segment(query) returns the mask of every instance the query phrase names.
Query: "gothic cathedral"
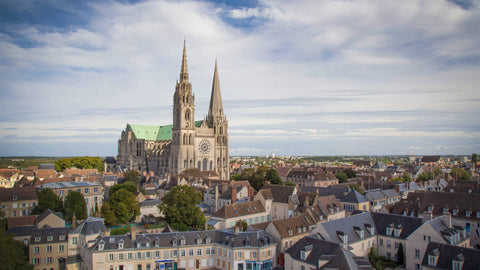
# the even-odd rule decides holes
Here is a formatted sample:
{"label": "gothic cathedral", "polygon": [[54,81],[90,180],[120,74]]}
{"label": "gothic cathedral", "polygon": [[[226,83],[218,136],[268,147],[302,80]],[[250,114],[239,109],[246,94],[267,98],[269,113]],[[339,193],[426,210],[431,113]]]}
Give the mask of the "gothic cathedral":
{"label": "gothic cathedral", "polygon": [[215,66],[208,114],[203,121],[195,121],[195,95],[193,94],[188,72],[185,41],[184,44],[182,62],[179,81],[177,81],[173,100],[173,125],[163,126],[151,126],[127,124],[126,128],[122,133],[118,143],[117,165],[125,169],[137,169],[141,171],[152,171],[157,175],[164,176],[168,174],[173,175],[182,173],[186,169],[196,168],[202,171],[215,171],[221,180],[229,180],[228,129],[228,123],[223,110],[217,65],[215,61]]}

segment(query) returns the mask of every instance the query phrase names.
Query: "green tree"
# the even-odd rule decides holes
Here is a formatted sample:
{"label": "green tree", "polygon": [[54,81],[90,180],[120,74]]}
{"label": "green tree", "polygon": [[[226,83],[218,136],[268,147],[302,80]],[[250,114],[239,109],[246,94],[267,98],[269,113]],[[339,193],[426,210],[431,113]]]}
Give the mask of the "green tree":
{"label": "green tree", "polygon": [[101,217],[105,219],[105,223],[107,227],[111,227],[117,225],[117,219],[115,213],[111,208],[109,203],[107,202],[106,202],[102,205],[101,210]]}
{"label": "green tree", "polygon": [[335,176],[339,181],[339,183],[343,183],[347,181],[348,177],[346,173],[342,172],[343,173],[336,173]]}
{"label": "green tree", "polygon": [[96,169],[100,172],[103,171],[103,159],[99,157],[95,157],[85,156],[83,157],[76,157],[72,158],[72,162],[73,164],[76,168],[85,169]]}
{"label": "green tree", "polygon": [[[196,205],[200,203],[202,195],[195,191],[193,187],[185,186],[174,186],[162,199],[162,203],[158,206],[164,215],[165,217],[165,221],[171,226],[176,229],[185,229],[185,227],[192,227],[198,229],[203,228],[206,220],[200,209]],[[187,226],[182,226],[181,224],[185,225]]]}
{"label": "green tree", "polygon": [[122,184],[117,184],[111,187],[109,191],[109,197],[111,196],[119,190],[122,189],[124,189],[132,193],[133,193],[138,190],[136,189],[138,188],[136,184],[133,182],[132,182],[129,181]]}
{"label": "green tree", "polygon": [[23,243],[18,241],[14,240],[14,234],[7,235],[5,231],[0,230],[0,270],[18,269],[23,270],[29,269],[30,270],[34,267],[28,263],[28,260]]}
{"label": "green tree", "polygon": [[88,218],[87,217],[87,208],[86,204],[85,199],[82,193],[77,191],[73,191],[68,193],[69,194],[65,197],[64,206],[64,216],[67,221],[72,222],[73,213],[74,214],[75,214],[76,219],[81,220]]}
{"label": "green tree", "polygon": [[296,184],[292,182],[288,181],[286,181],[285,184],[287,186],[296,186]]}
{"label": "green tree", "polygon": [[399,265],[403,265],[404,263],[404,255],[403,244],[401,243],[400,242],[397,254],[397,264]]}
{"label": "green tree", "polygon": [[55,194],[53,190],[47,188],[43,188],[38,194],[38,204],[32,211],[32,215],[40,214],[47,209],[49,209],[55,212],[63,212],[63,203],[61,198]]}
{"label": "green tree", "polygon": [[412,179],[410,175],[406,172],[404,172],[403,176],[403,180],[406,182],[412,182]]}
{"label": "green tree", "polygon": [[126,182],[132,182],[138,184],[140,180],[140,172],[136,170],[128,170],[124,172],[124,177],[126,178]]}
{"label": "green tree", "polygon": [[64,170],[65,169],[71,168],[73,166],[71,158],[63,158],[56,161],[55,164],[56,171],[60,172]]}
{"label": "green tree", "polygon": [[114,212],[118,222],[120,223],[124,223],[132,219],[140,214],[140,209],[138,201],[136,200],[136,196],[131,192],[125,189],[120,189],[109,197],[108,201],[112,210]]}
{"label": "green tree", "polygon": [[283,185],[283,182],[280,177],[277,170],[273,168],[269,168],[266,173],[265,178],[266,181],[270,181],[271,184],[282,185]]}
{"label": "green tree", "polygon": [[450,174],[455,180],[471,180],[471,176],[464,170],[460,168],[452,168]]}
{"label": "green tree", "polygon": [[343,171],[347,176],[348,178],[352,178],[356,177],[356,173],[353,169],[349,168],[348,168]]}
{"label": "green tree", "polygon": [[244,180],[250,181],[252,180],[255,173],[255,169],[253,168],[247,168],[243,170],[241,174],[241,178]]}
{"label": "green tree", "polygon": [[243,180],[241,174],[234,174],[232,175],[231,176],[231,180],[237,181],[241,181]]}
{"label": "green tree", "polygon": [[357,184],[353,183],[348,186],[353,190],[356,190],[357,192],[362,193],[360,186]]}

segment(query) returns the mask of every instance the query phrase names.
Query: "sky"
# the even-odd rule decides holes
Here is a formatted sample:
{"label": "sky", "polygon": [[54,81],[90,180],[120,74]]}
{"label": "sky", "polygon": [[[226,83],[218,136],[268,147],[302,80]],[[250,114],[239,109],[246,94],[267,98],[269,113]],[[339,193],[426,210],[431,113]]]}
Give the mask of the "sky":
{"label": "sky", "polygon": [[229,124],[229,155],[423,155],[480,153],[480,0],[428,0],[342,1],[338,0],[180,1],[108,1],[13,0],[0,2],[0,156],[116,156],[119,136],[128,124],[171,125],[175,83],[179,77],[183,44],[186,39],[189,76],[196,99],[196,118],[200,121],[207,113],[215,63],[217,59],[224,108]]}

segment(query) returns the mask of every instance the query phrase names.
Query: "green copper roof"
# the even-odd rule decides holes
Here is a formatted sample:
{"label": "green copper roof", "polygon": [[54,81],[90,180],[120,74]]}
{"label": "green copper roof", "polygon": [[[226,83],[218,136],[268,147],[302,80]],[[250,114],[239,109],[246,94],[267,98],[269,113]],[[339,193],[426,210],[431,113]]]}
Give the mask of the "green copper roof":
{"label": "green copper roof", "polygon": [[[153,126],[141,125],[127,124],[127,128],[129,128],[133,132],[136,139],[141,139],[154,141],[167,140],[172,140],[172,131],[173,125],[161,126]],[[195,126],[200,128],[202,121],[195,121]]]}

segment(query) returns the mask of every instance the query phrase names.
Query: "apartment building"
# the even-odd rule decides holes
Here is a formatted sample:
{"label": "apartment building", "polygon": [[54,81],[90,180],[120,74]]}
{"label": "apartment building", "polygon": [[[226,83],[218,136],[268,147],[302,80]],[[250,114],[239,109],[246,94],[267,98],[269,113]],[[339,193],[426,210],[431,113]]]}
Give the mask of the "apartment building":
{"label": "apartment building", "polygon": [[131,235],[111,236],[102,236],[97,238],[96,242],[87,248],[83,268],[87,270],[114,269],[125,270],[129,269],[144,270],[163,269],[167,270],[178,269],[228,269],[235,270],[258,269],[268,270],[274,268],[274,258],[276,251],[276,244],[270,236],[262,231],[238,232],[217,231],[174,232],[155,234],[136,234],[133,230]]}
{"label": "apartment building", "polygon": [[37,191],[36,187],[28,186],[29,187],[15,188],[0,188],[0,205],[2,211],[3,209],[5,216],[3,217],[13,217],[26,216],[31,215],[31,212],[35,207],[38,203]]}
{"label": "apartment building", "polygon": [[103,194],[103,186],[99,183],[95,183],[83,181],[68,181],[70,182],[65,182],[47,183],[42,185],[36,186],[40,189],[47,188],[54,190],[55,194],[59,196],[64,200],[68,193],[72,191],[77,191],[83,194],[85,201],[87,205],[87,214],[90,215],[94,212],[96,206],[99,210],[102,206]]}

